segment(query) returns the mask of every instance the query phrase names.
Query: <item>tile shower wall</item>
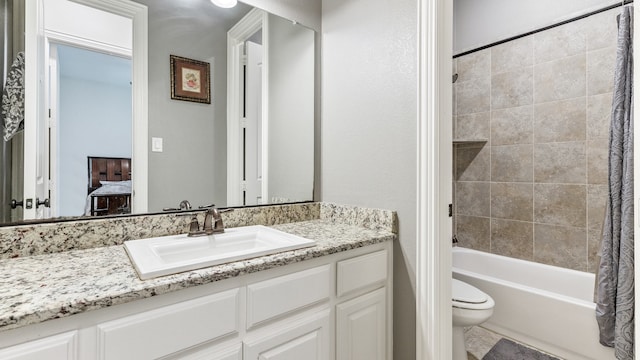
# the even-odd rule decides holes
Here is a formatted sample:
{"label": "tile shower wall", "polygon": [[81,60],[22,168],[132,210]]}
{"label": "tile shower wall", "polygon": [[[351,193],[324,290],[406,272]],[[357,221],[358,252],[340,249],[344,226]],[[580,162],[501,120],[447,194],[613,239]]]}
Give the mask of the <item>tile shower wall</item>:
{"label": "tile shower wall", "polygon": [[574,269],[593,272],[606,201],[608,131],[616,50],[616,15],[620,12],[616,9],[454,59],[454,73],[459,73],[454,88],[454,138],[462,140],[487,140],[478,142],[454,145],[454,170],[455,232],[461,246],[508,256]]}

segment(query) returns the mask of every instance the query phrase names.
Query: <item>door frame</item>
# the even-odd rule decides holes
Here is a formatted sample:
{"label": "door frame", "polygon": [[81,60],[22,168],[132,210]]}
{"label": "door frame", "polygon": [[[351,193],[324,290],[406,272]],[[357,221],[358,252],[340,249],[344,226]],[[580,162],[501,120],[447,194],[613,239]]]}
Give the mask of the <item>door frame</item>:
{"label": "door frame", "polygon": [[243,85],[241,81],[244,49],[244,43],[257,31],[262,29],[263,35],[262,48],[263,52],[262,71],[262,199],[268,202],[268,125],[269,121],[268,116],[269,111],[268,98],[268,83],[269,75],[268,56],[263,56],[268,53],[268,15],[265,11],[258,9],[253,9],[227,32],[227,38],[227,206],[236,206],[243,205],[242,193],[243,189],[242,172],[243,157],[242,136],[242,99]]}
{"label": "door frame", "polygon": [[417,134],[418,148],[417,160],[416,259],[416,359],[450,359],[452,355],[451,256],[452,221],[448,216],[448,206],[452,201],[452,87],[451,78],[452,64],[453,0],[418,0],[418,105]]}
{"label": "door frame", "polygon": [[[141,213],[148,211],[148,52],[148,15],[146,6],[127,0],[69,0],[74,2],[131,19],[132,23],[133,47],[131,52],[132,62],[132,133],[133,140],[132,151],[132,212]],[[45,105],[45,88],[47,71],[45,67],[48,62],[48,46],[44,26],[44,0],[26,0],[25,11],[25,139],[35,137],[37,120],[46,116]],[[36,189],[26,179],[36,179],[36,166],[27,165],[27,155],[36,157],[32,150],[25,148],[25,189],[24,199],[36,199]],[[32,219],[36,217],[35,205],[32,209],[25,209],[24,219]],[[61,34],[59,40],[65,40]],[[117,53],[118,49],[110,49]]]}

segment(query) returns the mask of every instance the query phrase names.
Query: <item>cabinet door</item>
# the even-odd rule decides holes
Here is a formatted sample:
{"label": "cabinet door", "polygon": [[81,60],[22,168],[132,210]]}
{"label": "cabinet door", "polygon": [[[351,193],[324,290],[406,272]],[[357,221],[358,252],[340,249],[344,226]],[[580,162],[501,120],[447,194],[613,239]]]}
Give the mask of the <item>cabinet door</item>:
{"label": "cabinet door", "polygon": [[237,334],[239,327],[239,304],[240,294],[238,288],[190,300],[102,323],[97,326],[98,354],[98,360],[135,360],[154,359],[165,356],[229,336]]}
{"label": "cabinet door", "polygon": [[52,360],[73,360],[77,359],[77,332],[74,331],[41,339],[10,347],[0,350],[0,359],[7,360],[39,360],[43,359]]}
{"label": "cabinet door", "polygon": [[244,343],[244,360],[321,360],[330,359],[330,344],[329,340],[330,332],[330,310],[326,309],[295,322],[288,322],[282,325],[275,325],[259,335],[254,334]]}
{"label": "cabinet door", "polygon": [[200,349],[193,350],[193,349],[177,353],[162,359],[165,360],[242,360],[242,344],[238,342],[231,345],[223,344],[210,346],[206,346]]}
{"label": "cabinet door", "polygon": [[336,360],[385,360],[387,339],[386,332],[386,288],[382,288],[337,305],[336,310]]}

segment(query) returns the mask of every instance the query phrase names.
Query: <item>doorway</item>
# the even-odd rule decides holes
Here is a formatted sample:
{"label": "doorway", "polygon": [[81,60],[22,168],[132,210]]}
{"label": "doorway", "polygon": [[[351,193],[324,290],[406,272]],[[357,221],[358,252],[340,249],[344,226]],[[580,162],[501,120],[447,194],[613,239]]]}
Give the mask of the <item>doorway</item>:
{"label": "doorway", "polygon": [[52,185],[50,190],[52,210],[52,216],[74,216],[87,215],[87,156],[131,158],[132,140],[131,59],[104,53],[89,49],[53,43],[50,47],[50,81],[51,136],[50,145],[51,173]]}

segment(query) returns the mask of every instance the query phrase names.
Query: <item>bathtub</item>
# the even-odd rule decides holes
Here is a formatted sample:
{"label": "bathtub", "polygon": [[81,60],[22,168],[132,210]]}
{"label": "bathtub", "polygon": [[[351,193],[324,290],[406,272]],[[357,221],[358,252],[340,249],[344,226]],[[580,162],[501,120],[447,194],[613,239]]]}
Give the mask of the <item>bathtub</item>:
{"label": "bathtub", "polygon": [[598,330],[594,312],[593,293],[595,278],[593,274],[501,256],[459,247],[454,247],[453,252],[453,277],[477,287],[491,296],[496,301],[493,316],[481,326],[497,333],[567,359],[589,359],[600,360],[615,359],[613,349],[600,345],[598,341]]}

